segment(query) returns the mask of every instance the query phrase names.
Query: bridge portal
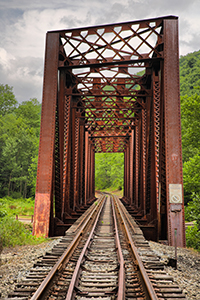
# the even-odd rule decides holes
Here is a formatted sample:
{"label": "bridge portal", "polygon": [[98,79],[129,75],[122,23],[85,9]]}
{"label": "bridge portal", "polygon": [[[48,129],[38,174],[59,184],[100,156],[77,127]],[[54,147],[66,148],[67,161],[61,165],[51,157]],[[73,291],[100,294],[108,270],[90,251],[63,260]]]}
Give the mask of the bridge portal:
{"label": "bridge portal", "polygon": [[176,237],[178,246],[185,246],[184,206],[183,193],[181,138],[179,84],[178,18],[173,15],[159,18],[114,24],[47,32],[45,61],[41,125],[33,234],[38,235],[53,236],[62,234],[89,206],[95,200],[95,184],[94,180],[95,160],[95,153],[104,152],[124,152],[124,195],[122,199],[130,213],[134,216],[147,238],[157,241],[162,240],[174,246]]}

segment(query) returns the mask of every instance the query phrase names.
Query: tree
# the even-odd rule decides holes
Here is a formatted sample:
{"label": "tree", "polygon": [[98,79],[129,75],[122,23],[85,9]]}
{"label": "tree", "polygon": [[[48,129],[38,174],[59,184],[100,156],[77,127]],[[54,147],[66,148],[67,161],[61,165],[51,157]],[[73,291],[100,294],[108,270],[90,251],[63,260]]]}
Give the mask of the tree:
{"label": "tree", "polygon": [[185,95],[190,96],[196,94],[200,94],[200,90],[196,89],[200,84],[200,71],[199,73],[200,67],[200,51],[196,51],[180,58],[180,91],[182,96]]}
{"label": "tree", "polygon": [[7,114],[8,113],[12,112],[14,108],[15,108],[17,104],[17,100],[16,100],[12,90],[13,88],[7,85],[0,84],[0,115],[3,116]]}
{"label": "tree", "polygon": [[185,199],[186,204],[190,199],[192,194],[195,193],[199,195],[200,195],[200,153],[199,153],[190,158],[189,159],[188,161],[184,162],[183,167],[183,179],[184,183]]}
{"label": "tree", "polygon": [[[0,196],[10,195],[14,197],[27,196],[34,196],[33,189],[34,181],[32,177],[36,172],[38,149],[39,139],[40,117],[40,103],[35,99],[31,99],[30,101],[26,101],[21,104],[12,112],[8,113],[0,118],[0,122],[1,126],[0,131],[0,138],[1,142],[0,151],[1,152],[0,159],[1,168],[0,171]],[[32,169],[31,176],[28,174]]]}
{"label": "tree", "polygon": [[200,132],[200,121],[199,123],[200,117],[200,95],[194,94],[196,95],[189,96],[191,97],[185,96],[181,97],[181,114],[182,136],[183,159],[184,162],[188,160],[195,155],[199,153],[200,145],[200,138],[199,140]]}
{"label": "tree", "polygon": [[108,188],[117,189],[121,189],[123,185],[123,181],[124,161],[124,154],[122,153],[99,153],[95,154],[95,185],[96,189],[104,190],[104,189]]}

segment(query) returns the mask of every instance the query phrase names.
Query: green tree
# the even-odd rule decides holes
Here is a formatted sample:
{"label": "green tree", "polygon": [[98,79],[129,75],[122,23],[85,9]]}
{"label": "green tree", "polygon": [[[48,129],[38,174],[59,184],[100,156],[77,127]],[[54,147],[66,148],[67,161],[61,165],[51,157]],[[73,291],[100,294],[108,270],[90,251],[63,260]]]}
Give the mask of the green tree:
{"label": "green tree", "polygon": [[15,108],[17,104],[17,100],[16,100],[12,90],[13,88],[7,85],[0,84],[0,116],[3,116],[7,114],[8,113],[12,112],[14,108]]}
{"label": "green tree", "polygon": [[197,52],[190,53],[185,56],[182,56],[180,59],[180,91],[182,96],[186,95],[190,96],[196,94],[200,94],[200,90],[196,88],[200,85],[200,51],[195,51]]}
{"label": "green tree", "polygon": [[0,125],[1,123],[0,134],[1,144],[0,149],[1,153],[0,158],[1,169],[0,170],[0,196],[10,195],[14,197],[18,197],[22,196],[25,197],[33,196],[34,182],[32,177],[36,172],[36,164],[39,140],[40,116],[40,103],[35,99],[31,99],[30,101],[26,101],[21,104],[12,112],[5,115],[0,118]]}
{"label": "green tree", "polygon": [[200,133],[200,121],[199,123],[200,117],[200,95],[195,94],[191,96],[190,97],[186,96],[181,97],[181,114],[182,136],[183,159],[184,162],[188,160],[195,155],[199,153],[200,145],[200,141],[199,137]]}
{"label": "green tree", "polygon": [[[184,188],[185,192],[186,200],[189,200],[192,193],[196,193],[200,195],[200,153],[199,153],[190,158],[189,159],[188,161],[184,162],[183,167],[183,174]],[[189,195],[189,199],[186,199],[188,198],[187,195]]]}
{"label": "green tree", "polygon": [[123,186],[124,156],[124,154],[122,153],[99,153],[95,154],[95,185],[96,189],[104,190],[105,188],[121,189]]}

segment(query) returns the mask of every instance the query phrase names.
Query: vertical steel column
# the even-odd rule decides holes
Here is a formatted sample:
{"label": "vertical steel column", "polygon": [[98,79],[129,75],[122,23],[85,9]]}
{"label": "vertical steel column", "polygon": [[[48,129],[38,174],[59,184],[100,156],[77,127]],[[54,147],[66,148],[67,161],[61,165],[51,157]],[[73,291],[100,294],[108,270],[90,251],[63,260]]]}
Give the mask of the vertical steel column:
{"label": "vertical steel column", "polygon": [[134,177],[135,177],[134,184],[135,182],[134,191],[134,200],[135,198],[134,203],[135,207],[138,208],[138,186],[139,178],[138,180],[139,172],[139,144],[138,146],[139,141],[138,132],[139,134],[138,124],[135,129],[135,139],[134,137],[135,143],[135,148],[134,146],[135,150],[135,161],[134,166],[135,164]]}
{"label": "vertical steel column", "polygon": [[138,121],[138,197],[138,207],[141,211],[142,207],[142,190],[143,186],[142,181],[143,177],[142,170],[143,172],[142,167],[143,156],[142,149],[143,151],[142,146],[142,115]]}
{"label": "vertical steel column", "polygon": [[130,139],[127,144],[127,197],[129,204],[130,202]]}
{"label": "vertical steel column", "polygon": [[89,177],[88,179],[89,171],[88,167],[89,163],[89,134],[87,130],[85,133],[85,194],[84,205],[88,204],[87,203],[89,191],[88,190],[88,185]]}
{"label": "vertical steel column", "polygon": [[96,198],[95,197],[95,152],[93,146],[92,149],[92,171],[91,169],[92,173],[92,199]]}
{"label": "vertical steel column", "polygon": [[142,170],[141,183],[141,208],[145,217],[146,213],[146,108],[145,110],[143,109],[141,113],[142,114],[141,135],[141,172]]}
{"label": "vertical steel column", "polygon": [[79,158],[80,171],[79,182],[79,201],[81,206],[84,206],[85,204],[84,200],[85,196],[85,129],[84,124],[85,126],[85,121],[82,119],[80,119],[80,141]]}
{"label": "vertical steel column", "polygon": [[127,146],[124,153],[124,197],[126,200],[127,196]]}
{"label": "vertical steel column", "polygon": [[54,206],[52,205],[53,197],[53,175],[54,155],[55,133],[55,116],[56,110],[57,90],[58,62],[59,40],[59,33],[47,33],[46,40],[45,66],[44,73],[43,97],[42,106],[41,123],[40,140],[38,162],[37,179],[36,188],[35,205],[33,229],[33,234],[37,236],[43,235],[47,237],[49,235],[50,219],[50,208]]}
{"label": "vertical steel column", "polygon": [[133,204],[133,171],[134,173],[133,164],[133,146],[134,140],[133,142],[134,136],[134,132],[132,129],[130,139],[130,206],[134,205]]}
{"label": "vertical steel column", "polygon": [[153,162],[154,174],[155,178],[153,179],[154,183],[154,198],[155,203],[153,203],[153,208],[152,217],[157,219],[159,225],[160,221],[160,211],[159,190],[159,161],[160,141],[160,104],[161,100],[160,93],[160,84],[159,73],[154,70],[153,71],[152,81],[153,95],[153,110],[152,108],[153,114],[153,121],[152,119],[153,125],[153,147],[154,157]]}
{"label": "vertical steel column", "polygon": [[62,211],[63,213],[62,220],[64,220],[65,216],[68,217],[70,212],[70,205],[69,201],[70,195],[69,196],[70,186],[70,181],[71,165],[70,161],[71,153],[71,138],[70,134],[71,116],[71,96],[65,96],[64,115],[64,149],[63,170],[63,207]]}
{"label": "vertical steel column", "polygon": [[167,203],[168,225],[168,240],[170,245],[175,245],[175,231],[177,228],[177,246],[185,246],[185,234],[184,211],[183,190],[182,167],[181,131],[179,87],[179,62],[178,39],[178,19],[164,20],[164,91],[165,121],[165,131],[166,153],[166,183]]}
{"label": "vertical steel column", "polygon": [[56,113],[56,117],[55,142],[55,161],[54,165],[55,171],[55,217],[60,219],[61,220],[62,219],[64,210],[63,209],[63,168],[64,146],[64,121],[65,115],[64,117],[65,109],[64,110],[65,102],[65,95],[64,91],[65,83],[65,75],[63,71],[61,71],[59,75],[59,89],[57,103]]}
{"label": "vertical steel column", "polygon": [[[165,117],[164,110],[164,101],[163,92],[161,89],[160,98],[160,117],[159,138],[159,195],[158,216],[158,229],[159,239],[162,240],[167,240],[167,208],[166,189],[166,161],[165,156],[166,158],[165,151],[165,122],[164,115]],[[163,71],[163,64],[162,62],[161,67],[162,73]],[[161,88],[163,88],[163,83],[162,81]],[[163,76],[161,76],[163,82]]]}
{"label": "vertical steel column", "polygon": [[92,187],[92,151],[91,147],[92,149],[92,143],[90,139],[89,142],[89,152],[88,167],[88,196],[87,200],[90,200],[91,199]]}
{"label": "vertical steel column", "polygon": [[80,148],[79,141],[80,141],[79,138],[80,129],[79,124],[80,119],[76,116],[75,123],[75,141],[74,166],[74,201],[75,211],[77,207],[78,209],[79,207],[79,178],[80,172],[79,167],[80,169],[80,164],[79,159],[80,151],[79,146]]}
{"label": "vertical steel column", "polygon": [[75,190],[77,169],[77,140],[78,142],[77,135],[76,127],[77,127],[76,108],[73,106],[76,106],[76,101],[73,97],[72,99],[71,118],[71,128],[70,132],[71,140],[71,158],[70,162],[71,166],[70,179],[70,200],[69,198],[70,203],[70,207],[72,211],[75,211],[76,204],[75,199]]}

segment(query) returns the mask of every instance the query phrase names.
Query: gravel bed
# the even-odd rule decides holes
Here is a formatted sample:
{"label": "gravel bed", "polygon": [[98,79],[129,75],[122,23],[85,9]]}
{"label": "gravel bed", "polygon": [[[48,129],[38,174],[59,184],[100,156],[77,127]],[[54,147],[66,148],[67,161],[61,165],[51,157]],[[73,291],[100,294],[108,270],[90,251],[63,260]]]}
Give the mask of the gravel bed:
{"label": "gravel bed", "polygon": [[[13,248],[8,248],[4,249],[1,255],[0,276],[0,293],[2,298],[5,298],[14,289],[16,284],[21,281],[25,278],[29,270],[34,264],[38,260],[48,251],[52,249],[54,245],[58,243],[60,239],[55,239],[48,242],[37,245],[31,246],[20,246]],[[198,253],[193,250],[181,248],[178,248],[178,259],[177,270],[167,265],[170,258],[174,258],[174,247],[172,247],[153,242],[150,242],[150,245],[153,251],[160,256],[162,260],[165,264],[165,269],[168,274],[174,277],[174,280],[180,287],[187,296],[188,299],[200,300],[200,253]]]}
{"label": "gravel bed", "polygon": [[191,249],[183,248],[177,248],[177,270],[167,265],[170,258],[175,258],[175,252],[174,247],[164,245],[154,242],[150,242],[150,246],[155,253],[161,257],[161,259],[165,264],[165,270],[169,275],[173,276],[175,282],[176,282],[186,295],[187,299],[191,299],[200,300],[200,253],[195,251]]}
{"label": "gravel bed", "polygon": [[46,252],[51,250],[55,244],[59,243],[59,239],[53,239],[53,240],[39,244],[39,245],[18,246],[13,248],[5,248],[2,252],[0,258],[0,298],[6,298],[10,292],[14,290],[16,284],[24,279],[28,273],[29,269],[31,269],[35,262],[39,260]]}

